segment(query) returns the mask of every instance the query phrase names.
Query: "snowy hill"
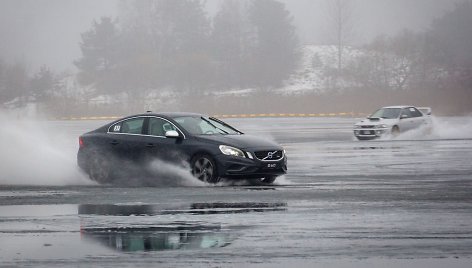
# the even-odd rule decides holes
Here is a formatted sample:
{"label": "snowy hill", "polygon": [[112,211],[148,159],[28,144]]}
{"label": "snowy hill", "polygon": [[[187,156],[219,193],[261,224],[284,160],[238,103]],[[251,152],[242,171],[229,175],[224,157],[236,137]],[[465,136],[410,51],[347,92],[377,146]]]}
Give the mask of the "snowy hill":
{"label": "snowy hill", "polygon": [[[285,83],[286,86],[277,90],[277,92],[284,95],[313,93],[318,94],[325,93],[331,86],[332,81],[330,76],[327,72],[331,69],[335,69],[337,65],[337,50],[335,46],[324,46],[306,45],[301,50],[302,54],[298,69]],[[354,59],[358,55],[359,55],[363,52],[349,47],[346,47],[343,52],[344,62],[347,63]],[[341,81],[344,87],[349,86],[347,81]]]}

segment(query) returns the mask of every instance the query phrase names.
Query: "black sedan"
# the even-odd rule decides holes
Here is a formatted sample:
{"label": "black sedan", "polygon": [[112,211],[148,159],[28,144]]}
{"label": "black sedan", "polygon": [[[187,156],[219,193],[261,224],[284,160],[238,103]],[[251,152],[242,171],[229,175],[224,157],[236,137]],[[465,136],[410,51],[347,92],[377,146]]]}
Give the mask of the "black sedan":
{"label": "black sedan", "polygon": [[260,182],[269,184],[274,182],[277,176],[285,174],[287,169],[287,160],[283,148],[276,143],[253,136],[247,135],[218,119],[198,114],[188,113],[149,113],[125,117],[82,135],[79,139],[79,149],[77,157],[79,167],[89,174],[90,178],[100,183],[111,183],[127,167],[133,166],[133,170],[144,170],[146,164],[156,159],[178,165],[182,163],[188,163],[194,176],[200,180],[210,183],[217,183],[221,178],[236,179],[254,179]]}

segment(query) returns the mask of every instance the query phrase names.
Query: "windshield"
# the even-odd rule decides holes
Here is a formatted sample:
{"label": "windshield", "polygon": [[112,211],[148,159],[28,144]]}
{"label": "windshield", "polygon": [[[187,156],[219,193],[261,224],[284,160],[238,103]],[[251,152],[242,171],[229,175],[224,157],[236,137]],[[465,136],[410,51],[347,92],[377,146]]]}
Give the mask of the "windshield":
{"label": "windshield", "polygon": [[193,135],[212,135],[219,134],[223,135],[232,134],[243,134],[225,123],[214,118],[208,117],[199,117],[185,116],[183,117],[178,117],[173,119],[180,125],[188,132]]}
{"label": "windshield", "polygon": [[369,118],[376,118],[393,119],[398,118],[400,115],[401,109],[399,108],[382,108],[373,113]]}

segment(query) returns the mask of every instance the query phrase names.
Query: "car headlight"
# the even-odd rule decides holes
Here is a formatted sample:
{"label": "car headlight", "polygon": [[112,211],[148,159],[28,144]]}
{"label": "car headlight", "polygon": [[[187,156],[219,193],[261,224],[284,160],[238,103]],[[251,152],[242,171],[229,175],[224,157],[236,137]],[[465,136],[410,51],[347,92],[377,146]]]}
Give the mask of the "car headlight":
{"label": "car headlight", "polygon": [[378,124],[376,128],[387,128],[387,125],[383,124],[379,125]]}
{"label": "car headlight", "polygon": [[229,146],[224,145],[220,145],[219,148],[222,153],[226,155],[242,157],[246,157],[245,156],[242,150]]}

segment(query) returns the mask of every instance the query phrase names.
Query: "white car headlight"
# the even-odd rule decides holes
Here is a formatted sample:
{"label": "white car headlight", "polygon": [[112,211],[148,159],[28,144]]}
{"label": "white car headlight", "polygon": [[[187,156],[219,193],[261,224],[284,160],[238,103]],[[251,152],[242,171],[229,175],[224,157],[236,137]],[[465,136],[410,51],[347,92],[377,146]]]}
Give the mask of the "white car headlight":
{"label": "white car headlight", "polygon": [[379,125],[378,124],[376,128],[387,128],[387,125],[383,124]]}
{"label": "white car headlight", "polygon": [[222,153],[226,155],[242,157],[246,157],[245,156],[242,150],[230,146],[224,145],[220,145],[219,148]]}

